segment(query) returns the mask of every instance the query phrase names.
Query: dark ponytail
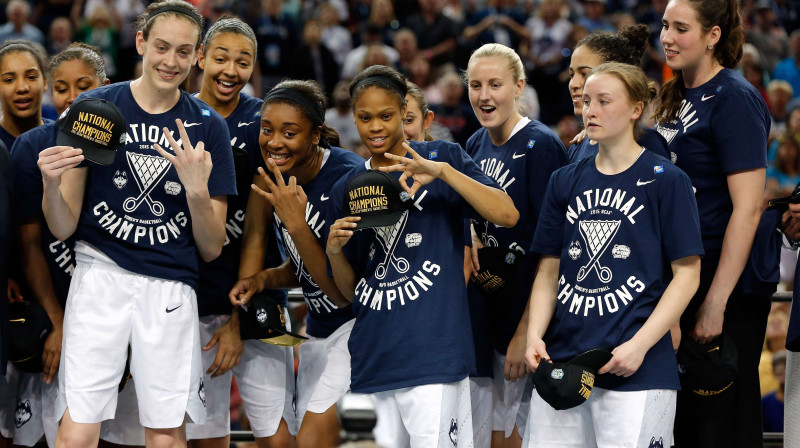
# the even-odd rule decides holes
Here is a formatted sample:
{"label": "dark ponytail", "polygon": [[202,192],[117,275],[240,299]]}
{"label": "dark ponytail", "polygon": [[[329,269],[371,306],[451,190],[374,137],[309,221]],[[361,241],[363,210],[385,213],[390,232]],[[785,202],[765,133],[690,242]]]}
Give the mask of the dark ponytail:
{"label": "dark ponytail", "polygon": [[[714,48],[714,59],[725,68],[735,68],[742,57],[745,34],[738,0],[687,0],[695,11],[704,32],[708,33],[714,26],[719,26],[721,31],[720,38]],[[659,96],[659,104],[654,113],[654,118],[658,121],[665,121],[675,118],[682,102],[686,88],[681,71],[676,71],[675,76],[662,87]]]}
{"label": "dark ponytail", "polygon": [[641,60],[647,47],[650,33],[648,26],[640,24],[625,27],[616,34],[609,32],[600,32],[592,33],[577,43],[576,48],[585,46],[595,54],[599,55],[603,62],[618,62],[633,65],[640,65]]}

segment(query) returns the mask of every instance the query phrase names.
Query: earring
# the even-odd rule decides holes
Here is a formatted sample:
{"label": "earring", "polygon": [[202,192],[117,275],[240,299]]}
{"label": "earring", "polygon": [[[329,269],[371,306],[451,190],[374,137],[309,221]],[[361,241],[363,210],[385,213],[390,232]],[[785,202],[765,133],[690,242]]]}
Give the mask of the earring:
{"label": "earring", "polygon": [[713,45],[711,44],[710,43],[707,47],[708,50],[713,50]]}

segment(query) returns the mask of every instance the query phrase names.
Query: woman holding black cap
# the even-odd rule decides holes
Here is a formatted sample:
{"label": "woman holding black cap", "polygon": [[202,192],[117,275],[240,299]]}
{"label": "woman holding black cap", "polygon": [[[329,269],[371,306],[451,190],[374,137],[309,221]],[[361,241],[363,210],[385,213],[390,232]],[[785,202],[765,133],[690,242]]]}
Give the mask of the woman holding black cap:
{"label": "woman holding black cap", "polygon": [[[606,63],[592,69],[583,89],[583,116],[589,138],[599,143],[599,153],[557,170],[550,178],[538,226],[529,250],[542,255],[532,288],[526,359],[529,369],[536,371],[542,362],[565,362],[586,351],[599,348],[612,350],[613,358],[598,370],[588,402],[558,412],[533,388],[525,446],[538,447],[636,446],[671,446],[678,379],[678,371],[669,331],[679,318],[698,285],[702,247],[697,209],[688,177],[666,159],[642,148],[634,138],[645,108],[656,92],[639,67],[618,63]],[[669,268],[673,276],[664,275]]]}
{"label": "woman holding black cap", "polygon": [[[240,276],[250,275],[233,286],[229,297],[234,305],[246,304],[254,293],[267,289],[301,287],[308,309],[306,334],[311,338],[299,347],[296,409],[298,421],[297,443],[299,447],[336,446],[339,440],[339,427],[335,404],[350,388],[350,359],[347,344],[353,324],[352,309],[332,280],[327,276],[323,240],[326,223],[324,213],[332,185],[347,172],[364,161],[358,155],[339,147],[338,133],[324,124],[325,94],[315,81],[286,80],[281,82],[266,95],[259,119],[260,130],[259,139],[263,160],[253,194],[248,203],[240,271]],[[274,227],[280,232],[288,257],[282,266],[261,271],[251,276],[253,266],[260,268],[268,231]]]}
{"label": "woman holding black cap", "polygon": [[236,193],[229,134],[222,118],[205,103],[181,91],[179,86],[188,76],[200,49],[203,19],[195,8],[185,1],[169,0],[151,4],[139,19],[136,47],[143,60],[143,75],[134,81],[97,88],[82,96],[103,99],[118,106],[127,121],[123,143],[111,165],[85,164],[81,148],[54,146],[41,151],[38,161],[44,182],[43,211],[51,232],[61,240],[74,236],[77,262],[65,310],[64,339],[55,414],[60,420],[56,444],[68,448],[95,446],[101,422],[113,417],[118,385],[131,344],[131,374],[135,378],[141,425],[145,426],[145,444],[150,447],[186,446],[184,426],[187,417],[200,424],[206,417],[196,298],[198,254],[206,262],[218,256],[224,243],[227,196]]}
{"label": "woman holding black cap", "polygon": [[[378,444],[389,447],[412,447],[453,446],[458,440],[472,442],[472,428],[468,376],[473,363],[469,317],[463,268],[464,252],[464,218],[477,215],[499,225],[513,228],[519,216],[509,196],[474,163],[458,145],[441,141],[406,143],[402,122],[406,115],[406,83],[402,75],[385,66],[373,66],[356,76],[350,87],[356,125],[362,141],[373,156],[342,178],[331,191],[327,221],[337,220],[330,228],[327,251],[333,276],[339,289],[353,305],[356,321],[349,343],[352,362],[352,392],[373,394],[376,400],[377,425],[374,431]],[[398,180],[410,205],[395,225],[354,232],[362,218],[353,215],[344,199],[349,182],[358,176],[379,168]],[[389,188],[375,190],[378,194],[389,195]]]}

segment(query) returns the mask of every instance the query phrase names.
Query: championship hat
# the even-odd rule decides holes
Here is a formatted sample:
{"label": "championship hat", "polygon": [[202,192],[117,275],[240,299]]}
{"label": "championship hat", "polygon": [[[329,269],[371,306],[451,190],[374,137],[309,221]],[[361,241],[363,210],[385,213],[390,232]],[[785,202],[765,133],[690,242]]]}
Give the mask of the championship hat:
{"label": "championship hat", "polygon": [[473,278],[473,282],[484,298],[488,299],[495,303],[511,297],[514,293],[513,287],[516,276],[515,272],[520,254],[512,249],[486,246],[478,250],[478,260],[481,268]]}
{"label": "championship hat", "polygon": [[295,346],[304,343],[308,338],[287,330],[283,306],[263,292],[254,295],[246,307],[239,307],[240,327],[240,335],[243,340],[250,339],[258,339],[264,342],[280,346]]}
{"label": "championship hat", "polygon": [[541,398],[557,410],[563,410],[575,407],[586,401],[591,394],[598,370],[610,361],[613,356],[608,350],[595,349],[583,353],[565,363],[553,363],[542,360],[533,375],[533,381],[535,389]]}
{"label": "championship hat", "polygon": [[800,203],[800,182],[795,187],[791,194],[791,195],[783,197],[770,199],[768,203],[769,207],[774,207],[785,210],[788,209],[788,205],[791,203]]}
{"label": "championship hat", "polygon": [[90,97],[83,97],[76,101],[62,113],[56,123],[58,131],[56,144],[62,146],[69,146],[82,149],[84,157],[88,160],[101,165],[108,165],[113,163],[117,149],[124,145],[126,137],[126,122],[121,111],[114,104],[102,99]]}
{"label": "championship hat", "polygon": [[712,408],[722,410],[732,405],[735,398],[734,391],[738,374],[738,353],[735,345],[726,333],[722,333],[717,339],[708,344],[701,344],[690,337],[682,338],[677,355],[679,376],[684,399],[703,405],[701,407],[689,406],[693,408],[707,410]]}
{"label": "championship hat", "polygon": [[344,203],[347,209],[345,213],[349,216],[358,216],[362,219],[357,222],[356,231],[368,228],[391,226],[395,224],[400,220],[403,213],[408,210],[411,203],[411,197],[402,187],[397,179],[387,173],[377,170],[368,170],[352,178],[346,185]]}
{"label": "championship hat", "polygon": [[8,314],[9,328],[9,359],[19,370],[31,373],[38,373],[44,371],[41,360],[45,341],[52,328],[52,324],[44,309],[36,302],[19,301],[9,304]]}

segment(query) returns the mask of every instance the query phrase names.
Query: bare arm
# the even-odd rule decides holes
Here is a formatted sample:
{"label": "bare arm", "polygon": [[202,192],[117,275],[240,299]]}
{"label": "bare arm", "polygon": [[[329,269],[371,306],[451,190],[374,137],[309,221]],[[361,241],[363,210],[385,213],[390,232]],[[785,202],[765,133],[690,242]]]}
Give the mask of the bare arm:
{"label": "bare arm", "polygon": [[76,230],[81,211],[88,172],[87,168],[75,168],[82,162],[84,158],[80,149],[62,146],[55,146],[44,150],[39,154],[38,165],[43,175],[43,199],[42,206],[46,221],[51,232],[57,238],[63,241],[69,238]]}
{"label": "bare arm", "polygon": [[19,226],[18,231],[22,253],[23,270],[28,284],[37,300],[44,309],[52,323],[53,329],[47,337],[42,355],[44,382],[50,385],[59,367],[62,339],[62,329],[64,312],[55,293],[49,268],[41,246],[41,223],[36,220]]}
{"label": "bare arm", "polygon": [[700,270],[700,256],[689,256],[671,262],[673,277],[652,313],[644,324],[633,337],[613,350],[613,358],[597,372],[601,374],[610,373],[621,376],[628,377],[637,371],[649,349],[668,333],[670,329],[678,320],[699,286]]}
{"label": "bare arm", "polygon": [[527,365],[531,371],[535,371],[542,359],[549,360],[549,356],[546,351],[545,345],[542,339],[556,309],[556,300],[558,289],[558,276],[560,264],[560,257],[547,255],[541,258],[532,289],[530,299],[530,312],[528,318],[527,347],[525,356]]}
{"label": "bare arm", "polygon": [[[268,244],[268,230],[272,225],[272,206],[256,194],[250,194],[246,209],[239,269],[239,279],[247,278],[261,271]],[[254,175],[252,184],[265,191],[266,185],[259,175]]]}
{"label": "bare arm", "polygon": [[765,180],[765,168],[732,173],[727,176],[728,187],[733,203],[733,211],[725,232],[719,263],[707,295],[696,316],[697,320],[691,336],[703,344],[709,342],[721,333],[725,309],[730,295],[744,269],[751,249],[761,213],[761,204]]}
{"label": "bare arm", "polygon": [[[404,148],[412,155],[411,159],[387,153],[383,155],[399,163],[389,167],[381,167],[380,170],[386,172],[399,171],[403,172],[399,180],[401,185],[412,197],[420,187],[431,182],[439,177],[457,192],[484,218],[503,227],[513,227],[519,219],[519,214],[510,197],[502,190],[484,185],[458,171],[448,164],[425,159],[418,155],[407,143],[403,143]],[[408,178],[413,178],[414,184],[409,188],[406,182]]]}

